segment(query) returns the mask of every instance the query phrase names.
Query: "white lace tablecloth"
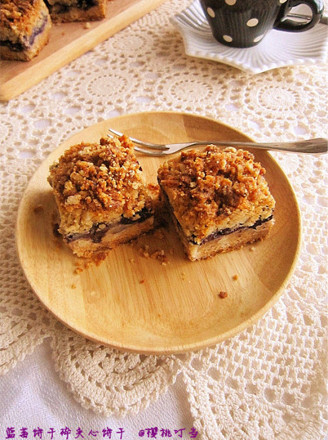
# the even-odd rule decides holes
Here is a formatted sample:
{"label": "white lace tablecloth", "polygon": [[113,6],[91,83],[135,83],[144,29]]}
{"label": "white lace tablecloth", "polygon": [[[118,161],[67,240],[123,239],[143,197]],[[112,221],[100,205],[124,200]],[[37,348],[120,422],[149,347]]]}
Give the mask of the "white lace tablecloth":
{"label": "white lace tablecloth", "polygon": [[169,21],[170,16],[186,8],[190,2],[186,0],[169,0],[156,10],[131,25],[12,101],[0,104],[1,181],[0,264],[0,438],[59,439],[88,438],[110,438],[127,440],[143,438],[164,438],[170,429],[173,438],[212,440],[226,439],[239,440],[319,440],[324,438],[328,428],[327,393],[327,259],[328,251],[327,232],[328,180],[327,157],[277,153],[273,154],[288,176],[296,192],[302,215],[303,240],[300,256],[294,273],[280,300],[259,322],[236,336],[212,348],[180,356],[144,356],[119,352],[88,341],[58,323],[44,308],[33,294],[22,273],[15,250],[15,220],[20,199],[29,179],[45,157],[69,136],[85,127],[117,115],[142,111],[169,110],[210,116],[241,130],[257,140],[289,140],[327,136],[327,64],[293,66],[252,75],[222,64],[185,56],[182,37]]}

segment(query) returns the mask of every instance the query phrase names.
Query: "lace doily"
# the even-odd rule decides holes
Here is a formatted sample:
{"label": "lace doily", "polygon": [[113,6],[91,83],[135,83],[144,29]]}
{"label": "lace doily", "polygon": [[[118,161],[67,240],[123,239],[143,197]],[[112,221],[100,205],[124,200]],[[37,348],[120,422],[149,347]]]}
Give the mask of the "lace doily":
{"label": "lace doily", "polygon": [[327,156],[309,156],[275,153],[275,157],[290,179],[297,195],[302,215],[303,243],[296,270],[279,302],[257,323],[237,336],[209,349],[179,356],[148,356],[123,353],[88,341],[62,326],[46,311],[33,294],[22,273],[15,250],[15,222],[18,205],[28,181],[43,159],[64,139],[85,127],[120,114],[154,110],[168,110],[194,113],[212,117],[243,131],[257,140],[288,140],[312,137],[327,137],[327,65],[288,67],[253,76],[223,64],[186,57],[179,33],[169,21],[169,17],[187,7],[188,0],[170,0],[155,10],[10,102],[0,104],[1,190],[0,252],[2,259],[0,270],[0,370],[3,375],[46,339],[50,338],[56,370],[80,404],[99,413],[123,415],[140,411],[168,389],[180,374],[185,383],[195,427],[204,440],[223,439],[246,440],[322,439],[328,428],[327,393],[327,257],[328,253],[327,230]]}

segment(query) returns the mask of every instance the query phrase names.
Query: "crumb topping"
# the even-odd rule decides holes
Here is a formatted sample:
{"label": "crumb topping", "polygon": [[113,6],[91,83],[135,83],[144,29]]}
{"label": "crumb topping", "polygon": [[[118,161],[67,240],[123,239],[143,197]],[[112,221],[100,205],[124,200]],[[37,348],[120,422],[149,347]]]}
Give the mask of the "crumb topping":
{"label": "crumb topping", "polygon": [[34,15],[35,5],[41,2],[38,0],[1,0],[0,7],[0,21],[4,26],[10,28],[19,25],[22,21],[26,20],[26,16]]}
{"label": "crumb topping", "polygon": [[221,149],[210,144],[203,151],[193,150],[182,152],[180,156],[165,163],[158,169],[158,180],[162,189],[166,195],[176,218],[187,236],[193,235],[201,240],[210,233],[221,228],[231,228],[239,224],[252,225],[260,218],[264,219],[272,215],[275,203],[264,176],[265,170],[260,163],[255,162],[253,154],[247,151],[231,148]]}
{"label": "crumb topping", "polygon": [[59,158],[58,162],[51,166],[48,181],[53,188],[57,203],[62,217],[72,215],[81,219],[81,213],[87,213],[94,219],[100,216],[105,216],[107,221],[114,217],[123,216],[127,218],[131,218],[145,207],[151,210],[152,206],[150,191],[145,184],[141,168],[135,156],[132,142],[125,136],[118,138],[108,139],[102,138],[99,143],[81,143],[70,148]]}
{"label": "crumb topping", "polygon": [[225,291],[220,291],[218,295],[221,299],[223,299],[227,297],[228,295],[229,294]]}
{"label": "crumb topping", "polygon": [[16,19],[21,19],[23,13],[27,13],[31,11],[35,2],[35,0],[2,0],[0,6],[0,13],[8,20],[13,21]]}
{"label": "crumb topping", "polygon": [[169,261],[164,249],[157,249],[153,251],[150,251],[149,245],[145,245],[139,248],[139,254],[145,258],[151,258],[155,260],[157,260],[163,265],[167,265]]}

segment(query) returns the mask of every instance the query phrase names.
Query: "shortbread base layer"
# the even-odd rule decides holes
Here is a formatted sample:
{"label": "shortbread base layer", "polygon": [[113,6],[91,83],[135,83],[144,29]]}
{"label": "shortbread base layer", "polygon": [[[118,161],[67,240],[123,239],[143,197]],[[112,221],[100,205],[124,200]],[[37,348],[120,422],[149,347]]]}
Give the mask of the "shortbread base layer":
{"label": "shortbread base layer", "polygon": [[262,240],[268,235],[274,223],[274,218],[261,224],[256,227],[240,228],[230,233],[224,235],[220,235],[216,238],[206,241],[202,244],[194,244],[187,240],[180,227],[179,228],[175,219],[173,219],[178,233],[184,248],[186,254],[190,261],[195,261],[210,258],[220,253],[224,253],[240,249],[246,245]]}
{"label": "shortbread base layer", "polygon": [[129,242],[137,237],[154,229],[154,215],[141,222],[136,222],[132,224],[121,225],[118,232],[117,227],[109,228],[104,234],[99,242],[96,242],[86,236],[72,240],[70,240],[64,237],[64,240],[76,256],[86,258],[91,258],[98,253],[105,253],[114,248],[122,244]]}

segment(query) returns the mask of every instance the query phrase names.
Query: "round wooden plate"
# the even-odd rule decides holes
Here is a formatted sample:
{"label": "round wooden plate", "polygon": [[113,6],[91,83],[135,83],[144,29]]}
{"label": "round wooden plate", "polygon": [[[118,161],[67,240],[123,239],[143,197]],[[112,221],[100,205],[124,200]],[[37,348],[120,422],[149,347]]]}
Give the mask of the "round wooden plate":
{"label": "round wooden plate", "polygon": [[[269,237],[264,241],[227,254],[222,254],[205,261],[191,262],[185,258],[181,245],[173,229],[165,230],[164,239],[156,234],[150,234],[131,244],[127,244],[111,251],[105,260],[99,265],[92,264],[79,273],[75,273],[79,261],[53,232],[53,217],[55,206],[50,186],[47,182],[49,167],[69,146],[82,141],[97,141],[111,127],[140,139],[157,142],[171,142],[213,139],[250,140],[243,134],[214,120],[187,114],[164,112],[153,112],[126,115],[96,124],[75,135],[58,147],[42,164],[31,179],[20,204],[17,223],[17,246],[22,267],[30,284],[42,303],[63,323],[86,338],[123,350],[149,354],[166,354],[198,349],[215,344],[236,334],[255,322],[277,301],[294,268],[300,244],[300,215],[293,191],[284,173],[268,153],[264,151],[252,151],[267,171],[266,177],[276,201],[275,224]],[[163,159],[137,155],[149,182],[156,182],[156,170]],[[151,253],[163,248],[169,260],[167,265],[162,265],[158,260],[140,255],[139,248],[147,244]],[[226,299],[219,296],[220,291],[228,292]]]}

